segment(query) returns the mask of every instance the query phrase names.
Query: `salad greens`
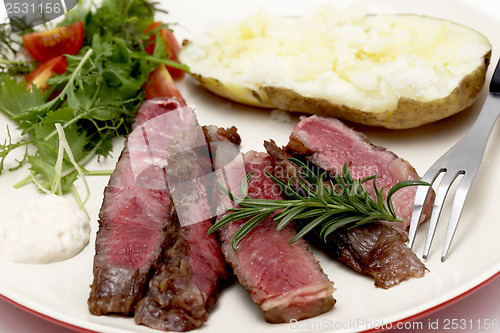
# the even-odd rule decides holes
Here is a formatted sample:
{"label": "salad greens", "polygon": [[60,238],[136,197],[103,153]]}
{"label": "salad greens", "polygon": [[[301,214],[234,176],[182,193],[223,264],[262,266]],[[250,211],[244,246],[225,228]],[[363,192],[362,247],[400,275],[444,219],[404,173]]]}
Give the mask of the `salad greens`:
{"label": "salad greens", "polygon": [[[78,54],[66,56],[68,67],[64,74],[52,76],[48,81],[49,88],[42,91],[34,87],[28,87],[25,81],[11,75],[8,61],[3,62],[0,77],[0,110],[9,116],[22,132],[22,138],[16,142],[9,133],[4,142],[0,142],[0,173],[6,172],[4,160],[14,150],[25,148],[25,155],[14,169],[28,163],[31,174],[18,184],[32,182],[44,191],[61,194],[74,189],[74,183],[79,173],[90,174],[82,166],[89,160],[110,155],[113,138],[130,132],[135,113],[145,97],[143,90],[150,74],[160,63],[187,70],[188,68],[166,58],[166,47],[162,39],[156,36],[153,54],[144,51],[150,34],[143,32],[154,21],[155,5],[147,0],[103,0],[100,6],[83,2],[67,14],[59,25],[63,26],[83,20],[85,34],[83,46]],[[0,48],[0,59],[7,59],[6,53],[15,53],[22,47],[22,43],[13,46],[19,49]],[[63,151],[59,149],[61,135],[69,145]]]}
{"label": "salad greens", "polygon": [[18,54],[18,53],[22,48],[22,41],[11,33],[11,29],[7,23],[0,23],[0,73],[19,74],[25,74],[29,72],[35,68],[32,63],[14,60],[13,60]]}

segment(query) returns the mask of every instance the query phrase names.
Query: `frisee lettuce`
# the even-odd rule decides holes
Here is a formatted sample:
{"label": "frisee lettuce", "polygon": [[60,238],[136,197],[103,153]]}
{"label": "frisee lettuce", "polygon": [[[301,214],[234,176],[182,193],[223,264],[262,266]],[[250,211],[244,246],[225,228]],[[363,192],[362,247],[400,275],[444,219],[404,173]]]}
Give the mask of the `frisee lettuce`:
{"label": "frisee lettuce", "polygon": [[[105,157],[111,154],[113,138],[130,132],[133,119],[140,104],[145,98],[143,90],[150,73],[162,62],[174,67],[186,68],[167,59],[163,39],[156,35],[154,52],[150,56],[145,50],[145,43],[150,37],[143,32],[153,21],[156,8],[147,0],[103,0],[100,6],[90,5],[83,1],[67,15],[60,25],[67,25],[82,19],[85,29],[85,41],[78,55],[67,56],[68,67],[66,73],[52,77],[48,82],[50,88],[42,92],[34,88],[28,90],[25,81],[4,74],[0,75],[0,110],[9,116],[22,132],[23,138],[16,142],[9,137],[0,148],[0,173],[5,172],[4,161],[13,150],[28,146],[36,146],[36,152],[32,153],[27,149],[19,164],[28,163],[31,174],[18,184],[33,183],[41,189],[52,189],[55,183],[58,195],[74,189],[73,184],[77,178],[87,172],[82,166],[91,159]],[[67,142],[66,152],[72,152],[61,157],[60,145]],[[62,129],[66,141],[60,141]]]}

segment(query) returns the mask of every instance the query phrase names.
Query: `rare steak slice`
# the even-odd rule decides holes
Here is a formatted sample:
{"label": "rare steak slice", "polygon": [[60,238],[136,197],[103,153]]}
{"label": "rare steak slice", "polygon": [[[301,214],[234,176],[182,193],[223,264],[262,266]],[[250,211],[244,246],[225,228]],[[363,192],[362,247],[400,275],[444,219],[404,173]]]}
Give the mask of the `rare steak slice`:
{"label": "rare steak slice", "polygon": [[227,275],[226,265],[220,250],[220,246],[213,236],[208,237],[207,232],[211,225],[209,220],[184,227],[180,227],[174,245],[164,250],[163,257],[155,274],[149,282],[149,288],[146,296],[139,301],[135,310],[134,317],[137,324],[141,324],[153,328],[166,331],[187,331],[200,327],[208,318],[208,314],[218,299],[220,283]]}
{"label": "rare steak slice", "polygon": [[208,145],[201,127],[197,129],[183,133],[170,144],[167,160],[166,173],[170,191],[176,208],[175,218],[172,222],[177,226],[174,244],[165,248],[159,265],[149,284],[146,296],[139,301],[136,307],[134,316],[136,323],[167,331],[187,331],[200,327],[208,318],[208,314],[218,299],[220,284],[229,274],[218,242],[213,234],[206,234],[212,224],[214,215],[212,209],[213,179],[213,170]]}
{"label": "rare steak slice", "polygon": [[[419,179],[414,169],[406,162],[386,150],[368,143],[366,137],[349,128],[337,120],[314,116],[300,120],[292,134],[286,150],[294,156],[305,159],[314,167],[335,174],[340,171],[345,163],[349,164],[350,172],[354,178],[361,178],[378,173],[382,178],[377,187],[391,187],[400,181],[408,179]],[[376,286],[386,288],[393,286],[410,277],[422,277],[426,270],[425,266],[411,250],[405,245],[406,237],[403,226],[396,224],[387,225],[381,222],[351,229],[340,229],[329,236],[325,242],[317,229],[308,235],[308,240],[316,246],[323,249],[331,256],[343,262],[359,272],[374,276]],[[266,150],[273,156],[274,176],[286,182],[298,173],[298,166],[288,160],[290,155],[271,141],[265,143]],[[415,190],[401,194],[397,192],[393,201],[397,214],[409,223]]]}
{"label": "rare steak slice", "polygon": [[104,197],[99,216],[99,229],[97,233],[93,271],[94,277],[88,301],[89,311],[95,315],[114,313],[131,314],[134,310],[135,305],[144,294],[151,272],[155,270],[166,239],[170,239],[172,234],[176,232],[175,225],[171,221],[174,210],[167,186],[164,168],[167,147],[172,139],[180,131],[191,128],[197,125],[195,113],[175,99],[159,98],[144,102],[139,109],[132,131],[129,135],[115,169],[104,192]]}
{"label": "rare steak slice", "polygon": [[[275,225],[271,218],[267,218],[256,226],[250,233],[239,242],[236,251],[232,247],[233,236],[245,221],[235,221],[219,229],[222,251],[226,260],[232,267],[239,282],[247,289],[255,303],[260,306],[267,321],[273,323],[288,322],[293,319],[298,320],[315,316],[330,310],[336,304],[332,294],[334,290],[333,286],[303,239],[290,245],[289,240],[297,233],[292,225],[279,231],[275,231]],[[240,194],[239,189],[244,176],[250,172],[255,172],[248,185],[248,195],[253,198],[272,199],[282,199],[279,189],[264,172],[272,169],[270,155],[251,151],[238,158],[233,153],[225,151],[228,147],[221,146],[216,149],[215,160],[215,167],[221,183],[226,185],[232,192]],[[222,207],[231,207],[231,203],[226,196],[221,195]]]}
{"label": "rare steak slice", "polygon": [[[290,140],[286,147],[286,151],[292,155],[306,160],[329,173],[334,174],[340,173],[346,161],[349,166],[349,171],[354,178],[362,178],[378,174],[377,185],[379,189],[383,187],[385,195],[393,185],[401,181],[421,179],[414,168],[406,161],[382,147],[371,144],[366,136],[348,127],[339,120],[332,118],[325,118],[317,116],[304,118],[296,125],[290,136]],[[410,223],[416,187],[406,187],[397,192],[392,198],[396,214],[406,222],[402,223],[388,223],[386,224],[405,232]],[[422,215],[422,221],[430,217],[431,201],[429,199]],[[369,182],[364,185],[368,191],[373,191],[373,185]]]}

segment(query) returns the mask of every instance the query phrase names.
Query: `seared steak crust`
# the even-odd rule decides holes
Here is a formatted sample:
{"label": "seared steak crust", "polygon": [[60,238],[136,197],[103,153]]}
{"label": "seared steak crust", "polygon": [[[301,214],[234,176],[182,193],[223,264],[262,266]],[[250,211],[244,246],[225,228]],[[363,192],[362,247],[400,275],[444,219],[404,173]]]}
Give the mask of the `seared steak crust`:
{"label": "seared steak crust", "polygon": [[[124,148],[106,189],[99,217],[99,228],[96,240],[96,254],[94,258],[94,277],[88,302],[90,313],[97,315],[114,313],[133,314],[137,323],[164,330],[187,331],[201,326],[219,297],[219,283],[228,276],[227,267],[221,252],[219,243],[213,235],[207,235],[208,228],[212,225],[211,199],[207,192],[212,193],[214,184],[202,183],[198,178],[213,171],[203,131],[197,122],[195,112],[174,99],[159,98],[145,102],[138,111],[132,132],[127,138]],[[216,128],[217,135],[225,140],[241,142],[235,127],[228,129]],[[196,188],[186,188],[183,181],[198,181]],[[182,145],[189,142],[194,145],[187,148]]]}
{"label": "seared steak crust", "polygon": [[[173,212],[173,207],[168,192],[164,171],[161,167],[152,165],[138,174],[134,173],[131,154],[136,157],[149,158],[149,146],[131,146],[128,139],[114,171],[104,192],[104,198],[99,215],[99,228],[96,238],[96,251],[93,270],[94,277],[88,301],[89,311],[95,315],[114,313],[131,314],[137,302],[143,295],[150,275],[157,265],[165,239],[170,237],[169,223]],[[185,106],[174,99],[156,99],[145,102],[139,109],[133,129],[140,127],[150,119]],[[163,136],[160,138],[167,148],[169,136]]]}
{"label": "seared steak crust", "polygon": [[326,242],[316,233],[311,236],[311,241],[326,252],[331,256],[348,265],[360,273],[365,273],[373,276],[376,286],[387,289],[409,278],[419,278],[424,276],[426,269],[422,262],[418,258],[405,244],[407,240],[405,235],[395,229],[379,223],[374,224],[370,224],[348,230],[345,228],[333,233],[328,237]]}
{"label": "seared steak crust", "polygon": [[200,327],[208,318],[208,314],[218,299],[220,282],[227,277],[227,273],[224,260],[220,251],[220,246],[214,238],[207,235],[208,229],[211,225],[210,220],[178,229],[178,233],[175,244],[171,247],[164,250],[163,257],[155,274],[149,283],[149,289],[147,295],[137,304],[134,316],[136,323],[145,325],[152,328],[167,331],[188,331]]}
{"label": "seared steak crust", "polygon": [[228,276],[227,268],[218,243],[214,236],[206,234],[212,223],[211,201],[207,192],[212,190],[212,184],[202,181],[202,177],[212,172],[212,166],[204,133],[199,128],[183,134],[171,143],[166,170],[172,197],[178,198],[175,202],[176,208],[175,223],[177,232],[171,238],[176,240],[173,246],[165,247],[160,264],[150,282],[147,294],[137,305],[134,316],[136,323],[167,331],[187,331],[200,327],[208,318],[208,314],[218,299],[220,282]]}
{"label": "seared steak crust", "polygon": [[[291,179],[298,174],[299,167],[287,159],[292,156],[304,159],[317,168],[335,175],[345,162],[349,163],[353,177],[361,178],[369,174],[360,175],[355,172],[370,170],[369,155],[363,150],[370,149],[370,154],[379,152],[384,155],[381,160],[391,157],[387,166],[400,162],[406,164],[392,153],[369,143],[364,135],[356,138],[358,134],[337,121],[318,117],[310,117],[302,120],[296,127],[286,148],[288,152],[276,145],[273,141],[265,142],[266,149],[273,158],[273,174],[282,181],[287,182]],[[331,234],[326,241],[319,235],[319,231],[315,231],[309,234],[307,238],[314,245],[324,250],[332,257],[341,261],[359,272],[374,276],[376,287],[389,288],[410,277],[422,277],[426,270],[425,266],[411,250],[405,245],[406,239],[406,233],[381,223],[377,223],[351,229],[343,228]],[[399,205],[397,212],[408,212],[403,205],[412,203],[411,199],[395,201],[395,206]],[[357,168],[356,153],[364,156],[363,165]],[[391,182],[395,183],[403,179],[384,179],[385,185]],[[374,167],[379,168],[384,165],[378,160]],[[381,174],[390,175],[388,171],[382,170]],[[353,144],[353,142],[363,142],[363,144]],[[342,157],[344,159],[330,160]],[[418,177],[415,172],[414,179]],[[301,190],[297,185],[296,189]],[[327,136],[337,136],[332,138]]]}

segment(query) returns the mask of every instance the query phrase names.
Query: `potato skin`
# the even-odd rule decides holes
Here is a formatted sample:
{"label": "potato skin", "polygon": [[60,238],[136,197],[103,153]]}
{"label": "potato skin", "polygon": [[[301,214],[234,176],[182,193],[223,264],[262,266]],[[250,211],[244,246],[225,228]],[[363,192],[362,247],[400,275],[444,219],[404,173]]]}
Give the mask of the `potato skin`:
{"label": "potato skin", "polygon": [[381,113],[364,112],[344,105],[336,104],[324,99],[305,97],[289,89],[266,87],[262,88],[274,107],[284,110],[330,117],[334,117],[361,124],[382,127],[390,129],[405,129],[412,128],[440,120],[460,112],[472,105],[478,97],[484,85],[486,73],[490,61],[491,51],[484,56],[484,62],[471,73],[465,76],[454,90],[446,97],[427,102],[422,102],[407,98],[399,98],[397,109],[391,113],[389,111]]}
{"label": "potato skin", "polygon": [[[204,87],[215,94],[239,103],[259,107],[286,110],[286,111],[317,115],[337,118],[365,125],[383,127],[390,129],[405,129],[414,128],[446,118],[465,110],[477,100],[484,85],[487,69],[490,63],[491,53],[491,44],[489,51],[484,55],[481,64],[472,72],[464,76],[458,85],[448,96],[426,102],[422,102],[410,98],[400,97],[396,110],[389,110],[382,112],[363,111],[346,105],[342,105],[323,98],[310,97],[304,96],[291,89],[273,86],[259,86],[255,90],[233,82],[223,82],[216,78],[203,76],[199,73],[191,73],[192,77]],[[440,21],[444,20],[412,14],[397,14],[397,16],[421,17],[427,19]],[[190,45],[190,41],[185,41],[184,46]],[[373,17],[378,15],[367,15]]]}
{"label": "potato skin", "polygon": [[406,129],[413,128],[437,121],[463,111],[474,103],[478,97],[484,85],[486,73],[490,61],[491,51],[484,56],[484,62],[471,73],[465,76],[454,90],[446,97],[427,102],[422,102],[407,98],[400,98],[397,108],[393,113],[388,111],[380,113],[366,112],[343,105],[333,103],[327,100],[319,98],[305,97],[290,89],[268,86],[261,87],[259,91],[240,86],[226,84],[214,78],[208,78],[192,72],[191,76],[207,89],[216,94],[239,103],[266,108],[276,108],[288,111],[332,117],[370,126],[384,127],[390,129]]}
{"label": "potato skin", "polygon": [[193,78],[197,81],[205,88],[215,94],[239,103],[260,107],[269,108],[277,108],[269,100],[266,93],[263,91],[256,91],[243,86],[228,83],[224,83],[215,78],[205,77],[200,74],[194,73],[190,73]]}

